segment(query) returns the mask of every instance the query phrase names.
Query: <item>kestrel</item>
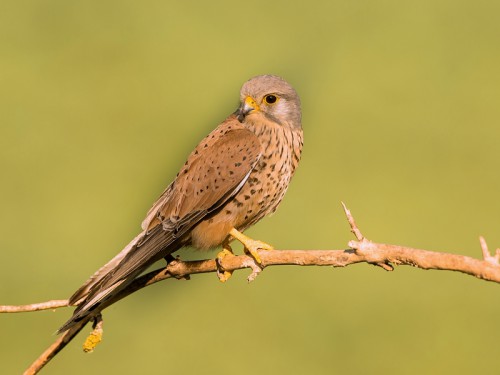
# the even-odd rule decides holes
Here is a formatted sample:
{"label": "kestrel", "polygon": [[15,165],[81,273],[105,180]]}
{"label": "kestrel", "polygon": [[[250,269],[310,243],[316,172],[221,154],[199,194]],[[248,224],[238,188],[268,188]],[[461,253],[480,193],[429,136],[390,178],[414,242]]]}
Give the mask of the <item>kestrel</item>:
{"label": "kestrel", "polygon": [[225,250],[230,250],[229,243],[232,239],[237,239],[244,245],[244,249],[260,262],[257,249],[273,249],[269,245],[249,238],[241,232],[276,210],[285,194],[301,156],[303,141],[300,100],[295,90],[282,78],[272,75],[261,75],[248,80],[240,89],[240,107],[198,144],[174,180],[165,190],[150,210],[142,224],[143,231],[136,237],[116,256],[99,270],[69,298],[69,304],[77,306],[73,315],[57,332],[63,332],[84,318],[92,318],[99,315],[103,302],[112,298],[155,262],[186,246],[202,249],[211,249],[222,245]]}

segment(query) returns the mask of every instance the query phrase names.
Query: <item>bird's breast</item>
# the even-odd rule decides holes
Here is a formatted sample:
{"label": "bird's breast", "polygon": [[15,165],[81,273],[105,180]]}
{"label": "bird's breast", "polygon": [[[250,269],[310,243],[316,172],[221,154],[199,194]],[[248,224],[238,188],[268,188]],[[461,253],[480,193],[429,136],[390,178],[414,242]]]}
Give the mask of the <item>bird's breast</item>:
{"label": "bird's breast", "polygon": [[303,142],[302,129],[293,129],[277,126],[265,129],[257,134],[262,145],[262,154],[259,161],[238,193],[232,198],[215,214],[199,223],[191,232],[191,243],[194,247],[202,249],[213,248],[220,245],[233,227],[239,230],[244,230],[254,224],[262,218],[274,212],[277,208],[284,196],[300,159]]}

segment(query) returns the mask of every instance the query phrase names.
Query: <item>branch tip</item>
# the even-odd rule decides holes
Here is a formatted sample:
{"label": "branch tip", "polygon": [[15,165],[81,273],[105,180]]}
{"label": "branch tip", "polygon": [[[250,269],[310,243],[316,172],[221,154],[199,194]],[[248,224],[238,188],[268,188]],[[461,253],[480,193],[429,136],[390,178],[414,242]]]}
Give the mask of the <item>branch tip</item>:
{"label": "branch tip", "polygon": [[354,234],[358,241],[363,241],[364,237],[357,226],[353,217],[350,211],[347,207],[344,202],[341,202],[343,208],[349,224],[351,228],[351,232]]}
{"label": "branch tip", "polygon": [[69,300],[52,300],[46,302],[30,304],[26,305],[0,305],[0,313],[9,313],[28,312],[46,310],[54,310],[58,308],[65,307],[69,306]]}
{"label": "branch tip", "polygon": [[394,267],[387,261],[388,262],[381,262],[375,263],[373,264],[382,268],[387,271],[394,271]]}
{"label": "branch tip", "polygon": [[248,267],[252,269],[252,273],[246,278],[249,283],[255,280],[260,273],[261,273],[263,269],[262,266],[257,263],[253,258],[249,257],[249,260],[243,262],[243,265]]}
{"label": "branch tip", "polygon": [[487,260],[485,259],[490,256],[492,255],[489,252],[487,244],[483,236],[479,236],[479,240],[483,256],[483,259]]}
{"label": "branch tip", "polygon": [[483,256],[484,261],[494,265],[500,265],[500,249],[496,249],[494,257],[491,253],[488,248],[486,241],[483,236],[480,236],[479,239]]}

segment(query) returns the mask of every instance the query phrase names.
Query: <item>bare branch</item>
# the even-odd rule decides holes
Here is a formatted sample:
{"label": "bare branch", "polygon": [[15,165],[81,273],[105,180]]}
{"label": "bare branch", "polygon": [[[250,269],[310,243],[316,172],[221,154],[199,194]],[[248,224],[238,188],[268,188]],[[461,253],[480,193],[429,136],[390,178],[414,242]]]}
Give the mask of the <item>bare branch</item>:
{"label": "bare branch", "polygon": [[[367,242],[366,238],[362,235],[350,211],[342,201],[341,203],[345,213],[352,232],[360,243]],[[387,261],[382,261],[384,262],[376,262],[372,263],[382,268],[387,271],[393,271],[394,269],[391,264]],[[356,248],[354,247],[349,244],[352,248]]]}
{"label": "bare branch", "polygon": [[[497,249],[494,256],[489,252],[485,239],[480,236],[480,242],[483,255],[483,260],[455,254],[435,252],[407,247],[372,242],[365,238],[357,226],[351,213],[342,202],[348,221],[356,239],[349,242],[349,249],[337,250],[279,250],[273,251],[259,250],[261,261],[258,265],[252,257],[245,255],[226,255],[215,260],[184,261],[177,259],[170,262],[167,266],[148,273],[136,279],[115,297],[103,304],[103,309],[123,298],[147,286],[169,278],[188,279],[190,275],[201,273],[219,272],[219,278],[222,270],[229,272],[245,268],[251,268],[252,272],[248,278],[249,282],[254,280],[265,267],[283,265],[344,267],[349,265],[363,262],[376,265],[388,270],[394,270],[393,265],[409,265],[417,268],[455,271],[470,275],[480,279],[500,283],[500,249]],[[102,336],[102,316],[84,319],[75,326],[61,335],[30,367],[24,374],[35,374],[72,340],[90,320],[94,320],[94,329],[88,338],[84,346],[84,351],[92,351],[99,342]],[[21,306],[0,306],[0,312],[36,311],[67,306],[68,300],[55,300],[43,303]]]}
{"label": "bare branch", "polygon": [[363,241],[364,237],[361,233],[361,232],[358,228],[350,211],[342,201],[341,203],[344,211],[347,218],[349,224],[351,228],[351,232],[354,234],[358,241]]}
{"label": "bare branch", "polygon": [[370,241],[350,241],[349,245],[354,248],[359,255],[363,257],[366,262],[378,264],[380,262],[385,262],[397,265],[408,265],[423,269],[445,270],[461,272],[484,280],[500,283],[500,267],[489,262],[455,254],[435,252],[412,248],[394,245],[374,243]]}
{"label": "bare branch", "polygon": [[68,300],[52,300],[46,302],[30,304],[28,305],[6,305],[0,306],[0,313],[10,313],[27,312],[45,310],[50,309],[54,309],[68,306]]}
{"label": "bare branch", "polygon": [[44,351],[30,366],[23,374],[26,375],[31,375],[36,374],[55,356],[77,335],[88,322],[88,318],[86,321],[85,319],[77,323],[77,324],[57,338],[55,342]]}

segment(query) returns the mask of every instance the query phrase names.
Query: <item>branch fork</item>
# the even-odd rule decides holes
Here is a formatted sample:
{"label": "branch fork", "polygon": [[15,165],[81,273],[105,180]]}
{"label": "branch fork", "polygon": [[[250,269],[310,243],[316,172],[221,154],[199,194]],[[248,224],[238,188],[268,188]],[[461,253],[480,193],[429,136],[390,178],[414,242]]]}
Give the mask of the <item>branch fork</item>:
{"label": "branch fork", "polygon": [[341,203],[343,208],[352,232],[358,241],[353,240],[349,241],[348,246],[354,250],[357,254],[364,257],[368,263],[373,264],[382,268],[387,271],[392,271],[395,269],[388,260],[383,253],[377,251],[378,245],[368,240],[363,236],[356,223],[350,211],[342,201]]}

